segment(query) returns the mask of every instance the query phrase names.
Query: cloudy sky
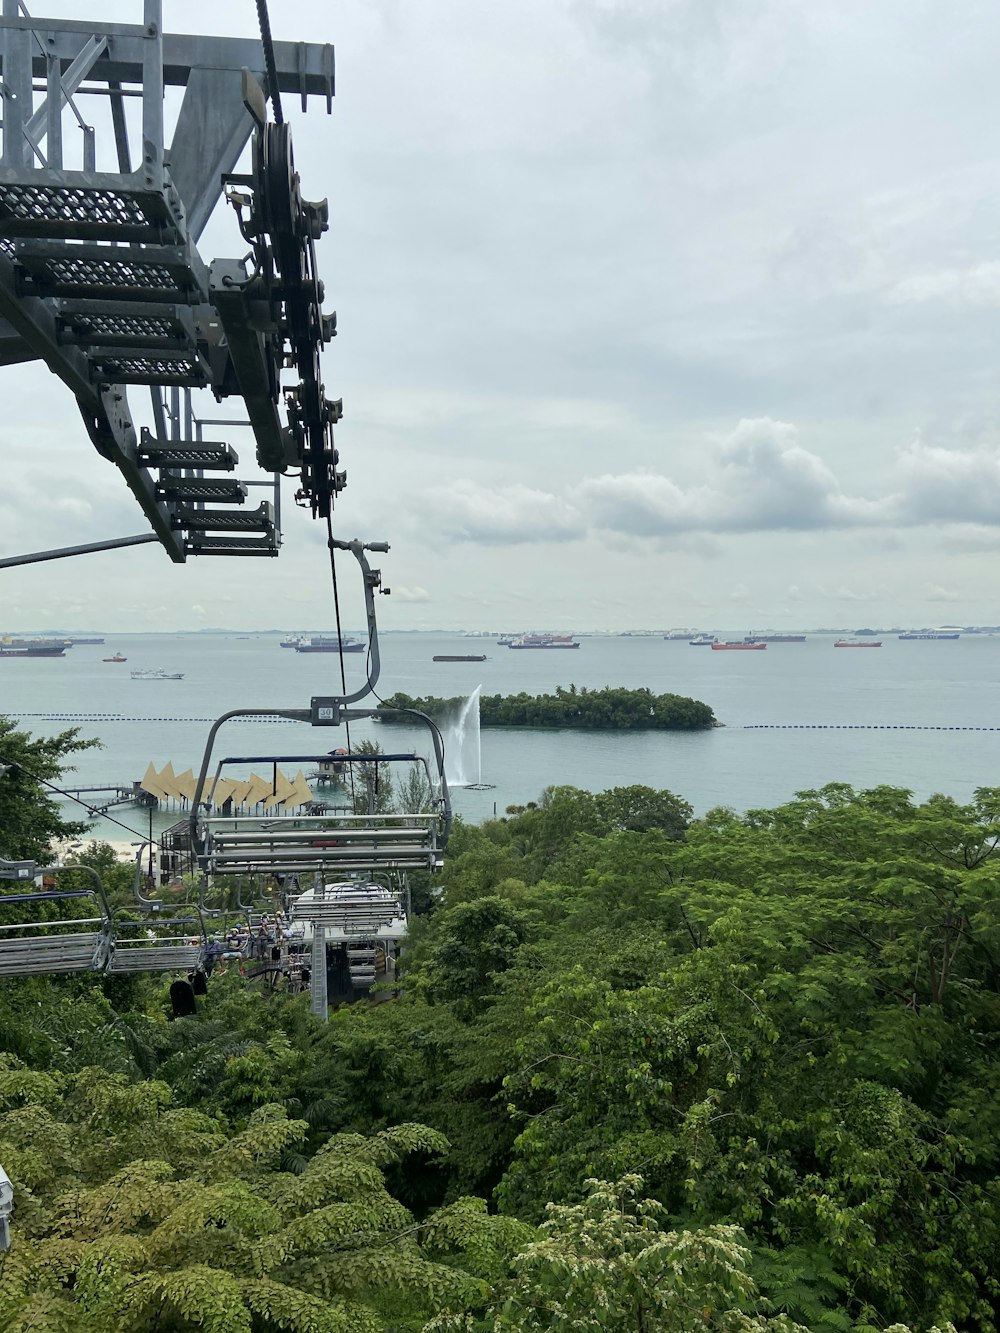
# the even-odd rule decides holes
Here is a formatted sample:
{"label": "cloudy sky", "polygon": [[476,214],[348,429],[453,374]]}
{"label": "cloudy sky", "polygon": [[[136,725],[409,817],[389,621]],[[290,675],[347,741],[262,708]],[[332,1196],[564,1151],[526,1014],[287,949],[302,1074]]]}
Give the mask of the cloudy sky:
{"label": "cloudy sky", "polygon": [[[1000,12],[984,0],[949,6],[918,0],[573,0],[271,0],[275,36],[335,43],[338,81],[333,117],[285,98],[305,195],[330,198],[332,227],[319,246],[320,267],[341,331],[324,360],[328,390],[346,401],[337,440],[350,482],[336,513],[338,534],[387,541],[382,627],[603,628],[978,623],[1000,621],[995,572],[1000,554],[1000,89],[995,70]],[[311,627],[330,623],[329,577],[319,526],[292,507],[289,483],[284,549],[278,561],[196,560],[178,568],[155,546],[2,572],[0,627],[198,628]],[[68,392],[40,367],[0,371],[0,554],[140,532],[143,519],[115,470],[93,453]],[[166,0],[168,29],[256,34],[252,0]],[[246,250],[224,216],[203,241],[205,258]],[[140,2],[102,4],[102,15],[135,19]],[[31,11],[81,14],[77,5],[36,2]]]}

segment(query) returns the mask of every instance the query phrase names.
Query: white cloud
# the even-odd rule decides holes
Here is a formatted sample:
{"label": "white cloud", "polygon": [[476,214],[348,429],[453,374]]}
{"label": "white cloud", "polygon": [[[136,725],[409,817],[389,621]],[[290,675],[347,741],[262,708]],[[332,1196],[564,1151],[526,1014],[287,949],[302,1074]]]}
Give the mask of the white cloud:
{"label": "white cloud", "polygon": [[900,304],[919,304],[936,301],[956,306],[977,306],[994,308],[1000,305],[1000,261],[985,261],[971,266],[942,268],[915,273],[900,279],[888,291],[889,302]]}
{"label": "white cloud", "polygon": [[930,523],[980,524],[994,528],[1000,521],[1000,448],[987,446],[962,449],[952,449],[928,446],[917,439],[897,453],[900,492],[898,500],[897,522],[909,526]]}
{"label": "white cloud", "polygon": [[824,459],[800,446],[795,425],[764,418],[743,420],[706,455],[704,481],[685,487],[660,472],[638,471],[585,478],[561,495],[516,486],[506,491],[463,480],[437,501],[435,520],[440,531],[450,538],[491,545],[550,540],[566,541],[597,533],[620,550],[639,541],[756,533],[823,532],[861,528],[873,531],[874,539],[898,546],[898,529],[945,524],[995,526],[1000,522],[1000,446],[954,449],[925,445],[919,439],[896,451],[888,494],[867,496],[846,493]]}
{"label": "white cloud", "polygon": [[705,531],[714,533],[795,530],[804,531],[872,525],[887,515],[886,501],[846,495],[824,461],[798,444],[796,426],[767,418],[742,420],[732,433],[718,441],[715,459],[704,484],[683,489],[661,474],[639,473],[587,479],[574,492],[594,525],[641,537],[663,536],[682,532]]}
{"label": "white cloud", "polygon": [[878,601],[886,597],[887,591],[884,585],[861,589],[857,589],[841,585],[831,595],[837,600],[843,602],[867,602]]}
{"label": "white cloud", "polygon": [[420,586],[409,587],[394,583],[391,588],[391,595],[398,601],[408,603],[423,603],[431,601],[431,596],[427,589]]}
{"label": "white cloud", "polygon": [[925,588],[925,594],[926,600],[933,602],[959,602],[963,600],[962,595],[952,590],[933,583],[928,583]]}
{"label": "white cloud", "polygon": [[444,533],[453,539],[499,545],[569,540],[583,535],[585,530],[581,514],[572,504],[554,495],[518,484],[506,485],[499,481],[494,490],[466,480],[458,480],[447,489],[426,493],[422,498],[421,527],[425,530]]}

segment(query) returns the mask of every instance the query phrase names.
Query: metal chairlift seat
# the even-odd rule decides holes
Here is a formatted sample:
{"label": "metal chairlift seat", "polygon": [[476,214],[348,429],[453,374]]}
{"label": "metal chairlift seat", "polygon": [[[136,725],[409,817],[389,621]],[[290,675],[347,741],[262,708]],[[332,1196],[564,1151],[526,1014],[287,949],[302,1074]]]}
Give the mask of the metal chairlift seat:
{"label": "metal chairlift seat", "polygon": [[[204,959],[207,943],[203,924],[199,918],[166,918],[136,921],[118,920],[115,924],[114,948],[107,966],[108,973],[120,973],[191,971],[198,970]],[[193,927],[185,932],[183,926]]]}
{"label": "metal chairlift seat", "polygon": [[203,822],[206,867],[217,874],[269,871],[279,874],[330,869],[341,871],[370,871],[400,869],[438,870],[442,864],[442,818],[437,812],[418,815],[320,815],[277,821],[272,817],[207,817]]}
{"label": "metal chairlift seat", "polygon": [[321,927],[331,933],[330,942],[335,942],[338,935],[342,941],[354,941],[369,948],[376,937],[397,938],[405,934],[405,914],[399,898],[382,885],[358,883],[327,884],[321,896],[310,890],[292,902],[290,915],[292,923],[300,921],[312,928]]}
{"label": "metal chairlift seat", "polygon": [[369,986],[375,983],[376,977],[376,951],[374,947],[347,948],[347,957],[349,974],[352,984],[356,986]]}
{"label": "metal chairlift seat", "polygon": [[[17,922],[0,924],[0,977],[40,975],[54,973],[104,970],[113,946],[113,931],[110,913],[100,895],[91,889],[48,891],[0,895],[0,906],[25,909],[25,918]],[[95,904],[96,912],[88,916],[61,920],[37,920],[39,906],[67,900],[89,900]]]}

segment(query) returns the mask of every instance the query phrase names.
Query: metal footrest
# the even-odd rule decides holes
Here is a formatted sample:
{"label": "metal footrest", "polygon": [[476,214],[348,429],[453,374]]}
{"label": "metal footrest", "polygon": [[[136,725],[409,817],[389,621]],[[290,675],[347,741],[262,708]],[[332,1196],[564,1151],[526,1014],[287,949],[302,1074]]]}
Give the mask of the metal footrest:
{"label": "metal footrest", "polygon": [[94,347],[87,350],[94,379],[120,384],[180,385],[203,388],[210,380],[209,366],[196,349],[151,349],[140,347]]}
{"label": "metal footrest", "polygon": [[247,494],[247,485],[235,479],[220,478],[176,477],[162,475],[155,491],[158,498],[173,500],[227,503],[243,505]]}
{"label": "metal footrest", "polygon": [[62,342],[83,346],[99,345],[104,347],[153,348],[195,348],[198,342],[191,307],[121,301],[93,301],[62,298],[53,302]]}
{"label": "metal footrest", "polygon": [[205,267],[193,246],[122,245],[112,246],[31,239],[15,241],[14,258],[24,272],[25,293],[41,297],[60,296],[127,301],[199,304],[207,301],[207,284]]}
{"label": "metal footrest", "polygon": [[274,530],[273,506],[265,500],[257,509],[240,511],[180,508],[173,516],[172,524],[175,529],[255,531],[269,533]]}
{"label": "metal footrest", "polygon": [[174,185],[167,179],[162,190],[148,188],[140,172],[127,177],[119,174],[9,167],[0,169],[0,228],[6,235],[62,239],[139,241],[167,244],[183,240],[185,231],[183,207]]}
{"label": "metal footrest", "polygon": [[190,441],[175,442],[158,440],[143,426],[137,454],[139,461],[148,467],[177,468],[222,471],[233,471],[239,456],[229,444],[214,442]]}
{"label": "metal footrest", "polygon": [[278,535],[275,531],[268,537],[257,538],[232,536],[215,538],[198,536],[184,541],[185,553],[190,555],[243,556],[277,556],[280,548]]}

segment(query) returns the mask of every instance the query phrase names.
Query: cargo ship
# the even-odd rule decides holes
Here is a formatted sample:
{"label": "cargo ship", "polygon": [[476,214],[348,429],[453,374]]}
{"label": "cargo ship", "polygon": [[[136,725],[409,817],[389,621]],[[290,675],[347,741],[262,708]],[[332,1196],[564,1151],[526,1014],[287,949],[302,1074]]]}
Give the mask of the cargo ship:
{"label": "cargo ship", "polygon": [[32,658],[52,658],[65,656],[65,645],[60,642],[41,642],[34,643],[23,641],[17,641],[10,644],[0,643],[0,656],[5,657]]}
{"label": "cargo ship", "polygon": [[483,662],[487,660],[487,654],[468,654],[466,655],[434,655],[431,659],[435,662]]}
{"label": "cargo ship", "polygon": [[746,641],[749,643],[800,643],[806,641],[806,635],[780,634],[754,634],[752,631],[747,637]]}
{"label": "cargo ship", "polygon": [[841,640],[834,643],[834,648],[880,648],[882,645],[882,641],[878,640],[850,641]]}
{"label": "cargo ship", "polygon": [[367,644],[363,641],[356,639],[341,639],[336,636],[315,635],[310,637],[305,637],[294,643],[295,652],[302,653],[360,653],[366,650]]}
{"label": "cargo ship", "polygon": [[763,641],[745,641],[738,641],[712,642],[711,647],[712,651],[725,650],[764,651],[767,647],[767,643]]}
{"label": "cargo ship", "polygon": [[511,641],[507,646],[512,649],[577,649],[582,645],[571,635],[525,635]]}
{"label": "cargo ship", "polygon": [[958,640],[960,637],[960,632],[956,631],[923,631],[919,632],[911,631],[898,634],[899,640]]}

